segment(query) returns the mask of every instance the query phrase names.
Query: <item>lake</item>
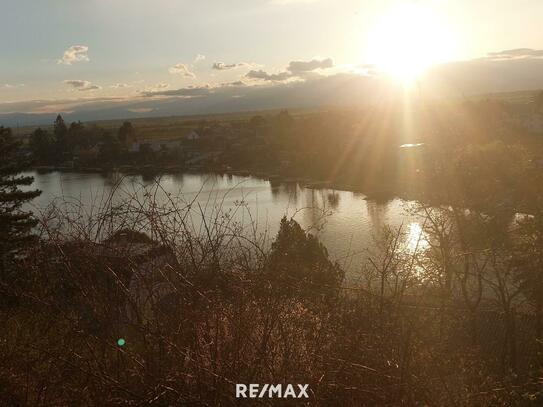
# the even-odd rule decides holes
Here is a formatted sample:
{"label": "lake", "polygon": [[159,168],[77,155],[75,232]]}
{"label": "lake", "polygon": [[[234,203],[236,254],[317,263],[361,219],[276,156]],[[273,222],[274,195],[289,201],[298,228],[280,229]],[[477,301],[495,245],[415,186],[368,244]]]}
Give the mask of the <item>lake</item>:
{"label": "lake", "polygon": [[58,172],[41,173],[29,172],[34,178],[33,188],[41,189],[42,194],[32,202],[32,211],[42,211],[53,202],[65,201],[80,202],[87,208],[100,206],[113,190],[113,200],[120,200],[131,194],[142,195],[142,189],[151,188],[158,182],[160,189],[157,200],[166,200],[168,196],[178,197],[186,202],[194,201],[192,217],[201,218],[200,208],[205,213],[228,212],[238,222],[249,230],[252,224],[256,224],[259,230],[268,232],[271,238],[276,234],[283,215],[292,216],[304,227],[316,234],[327,248],[331,258],[338,261],[351,275],[358,270],[362,259],[367,256],[367,249],[374,247],[375,238],[385,225],[398,226],[403,223],[407,234],[407,246],[417,241],[421,230],[418,222],[407,214],[406,210],[415,203],[397,198],[384,202],[369,201],[363,193],[325,189],[310,189],[296,183],[273,183],[267,180],[250,176],[225,175],[206,173],[190,173],[163,175],[157,178],[134,175]]}

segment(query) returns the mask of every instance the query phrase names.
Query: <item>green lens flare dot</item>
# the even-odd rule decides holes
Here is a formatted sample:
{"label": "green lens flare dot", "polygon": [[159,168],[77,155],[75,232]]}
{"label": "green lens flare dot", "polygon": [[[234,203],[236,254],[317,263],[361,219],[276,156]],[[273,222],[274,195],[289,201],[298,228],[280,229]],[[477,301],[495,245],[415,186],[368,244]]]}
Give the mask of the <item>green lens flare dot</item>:
{"label": "green lens flare dot", "polygon": [[125,339],[121,338],[117,340],[117,345],[121,347],[125,345],[126,342]]}

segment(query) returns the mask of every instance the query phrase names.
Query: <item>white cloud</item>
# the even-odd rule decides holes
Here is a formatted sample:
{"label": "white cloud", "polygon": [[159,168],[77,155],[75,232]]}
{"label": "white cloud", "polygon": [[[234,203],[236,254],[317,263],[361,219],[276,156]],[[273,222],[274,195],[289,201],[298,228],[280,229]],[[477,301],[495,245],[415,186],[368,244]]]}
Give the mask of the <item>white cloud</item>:
{"label": "white cloud", "polygon": [[143,90],[139,90],[138,92],[144,94],[159,92],[164,91],[170,88],[170,84],[166,83],[157,83],[157,84],[145,87]]}
{"label": "white cloud", "polygon": [[3,85],[4,88],[11,89],[23,87],[26,85],[24,84],[11,84],[7,83]]}
{"label": "white cloud", "polygon": [[86,80],[66,80],[65,79],[64,84],[71,86],[73,90],[82,91],[92,91],[101,89],[101,87],[97,85],[95,85],[90,82]]}
{"label": "white cloud", "polygon": [[88,54],[88,50],[89,50],[88,46],[80,45],[73,45],[65,51],[62,58],[57,61],[58,65],[59,64],[71,65],[78,62],[89,62],[90,60]]}
{"label": "white cloud", "polygon": [[196,78],[195,74],[191,72],[187,65],[180,63],[168,69],[171,74],[177,74],[182,76],[185,77]]}
{"label": "white cloud", "polygon": [[243,62],[235,63],[228,64],[223,62],[214,62],[211,67],[214,70],[220,70],[218,71],[229,70],[239,68],[247,68],[254,69],[262,67],[262,65],[254,63]]}
{"label": "white cloud", "polygon": [[196,63],[197,63],[206,59],[206,56],[201,54],[197,54],[193,62]]}
{"label": "white cloud", "polygon": [[109,86],[114,89],[119,89],[128,88],[132,87],[132,85],[125,83],[116,83],[116,84]]}

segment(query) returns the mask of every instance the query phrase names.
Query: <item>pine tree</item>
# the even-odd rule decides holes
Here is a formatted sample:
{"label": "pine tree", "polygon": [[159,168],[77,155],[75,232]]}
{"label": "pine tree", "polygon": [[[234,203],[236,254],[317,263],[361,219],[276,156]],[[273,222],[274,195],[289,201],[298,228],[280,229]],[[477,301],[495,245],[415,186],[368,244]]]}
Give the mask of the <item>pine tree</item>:
{"label": "pine tree", "polygon": [[32,151],[35,158],[41,162],[51,162],[54,158],[54,140],[51,134],[41,128],[37,128],[30,136],[29,145]]}
{"label": "pine tree", "polygon": [[32,240],[31,230],[37,223],[30,213],[21,210],[22,205],[36,197],[42,192],[37,190],[29,191],[22,191],[19,187],[31,185],[34,177],[19,174],[26,169],[30,163],[19,155],[19,143],[12,138],[11,129],[0,127],[0,279],[4,279],[7,275],[10,264],[27,246]]}
{"label": "pine tree", "polygon": [[120,142],[124,145],[129,145],[133,140],[135,136],[135,130],[131,123],[127,121],[122,124],[118,131],[118,138]]}
{"label": "pine tree", "polygon": [[291,295],[295,293],[300,297],[304,296],[309,297],[334,295],[344,278],[344,274],[337,263],[332,262],[329,258],[327,250],[316,237],[305,232],[295,220],[283,217],[278,234],[272,246],[267,265],[270,273],[270,283],[283,295]]}
{"label": "pine tree", "polygon": [[64,153],[68,150],[68,142],[67,138],[68,132],[68,128],[65,123],[60,113],[55,120],[54,125],[54,130],[53,130],[56,140],[58,148],[59,158],[63,158]]}

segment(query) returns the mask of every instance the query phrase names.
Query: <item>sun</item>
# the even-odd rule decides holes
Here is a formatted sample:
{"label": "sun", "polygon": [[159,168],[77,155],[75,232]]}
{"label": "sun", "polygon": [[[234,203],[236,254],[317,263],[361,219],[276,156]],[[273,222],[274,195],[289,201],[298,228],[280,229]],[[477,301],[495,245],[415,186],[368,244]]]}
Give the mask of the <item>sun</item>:
{"label": "sun", "polygon": [[407,85],[412,83],[418,79],[429,66],[449,60],[453,57],[454,49],[452,32],[448,29],[438,16],[429,10],[412,3],[406,3],[391,10],[377,23],[369,38],[368,61],[380,71]]}

